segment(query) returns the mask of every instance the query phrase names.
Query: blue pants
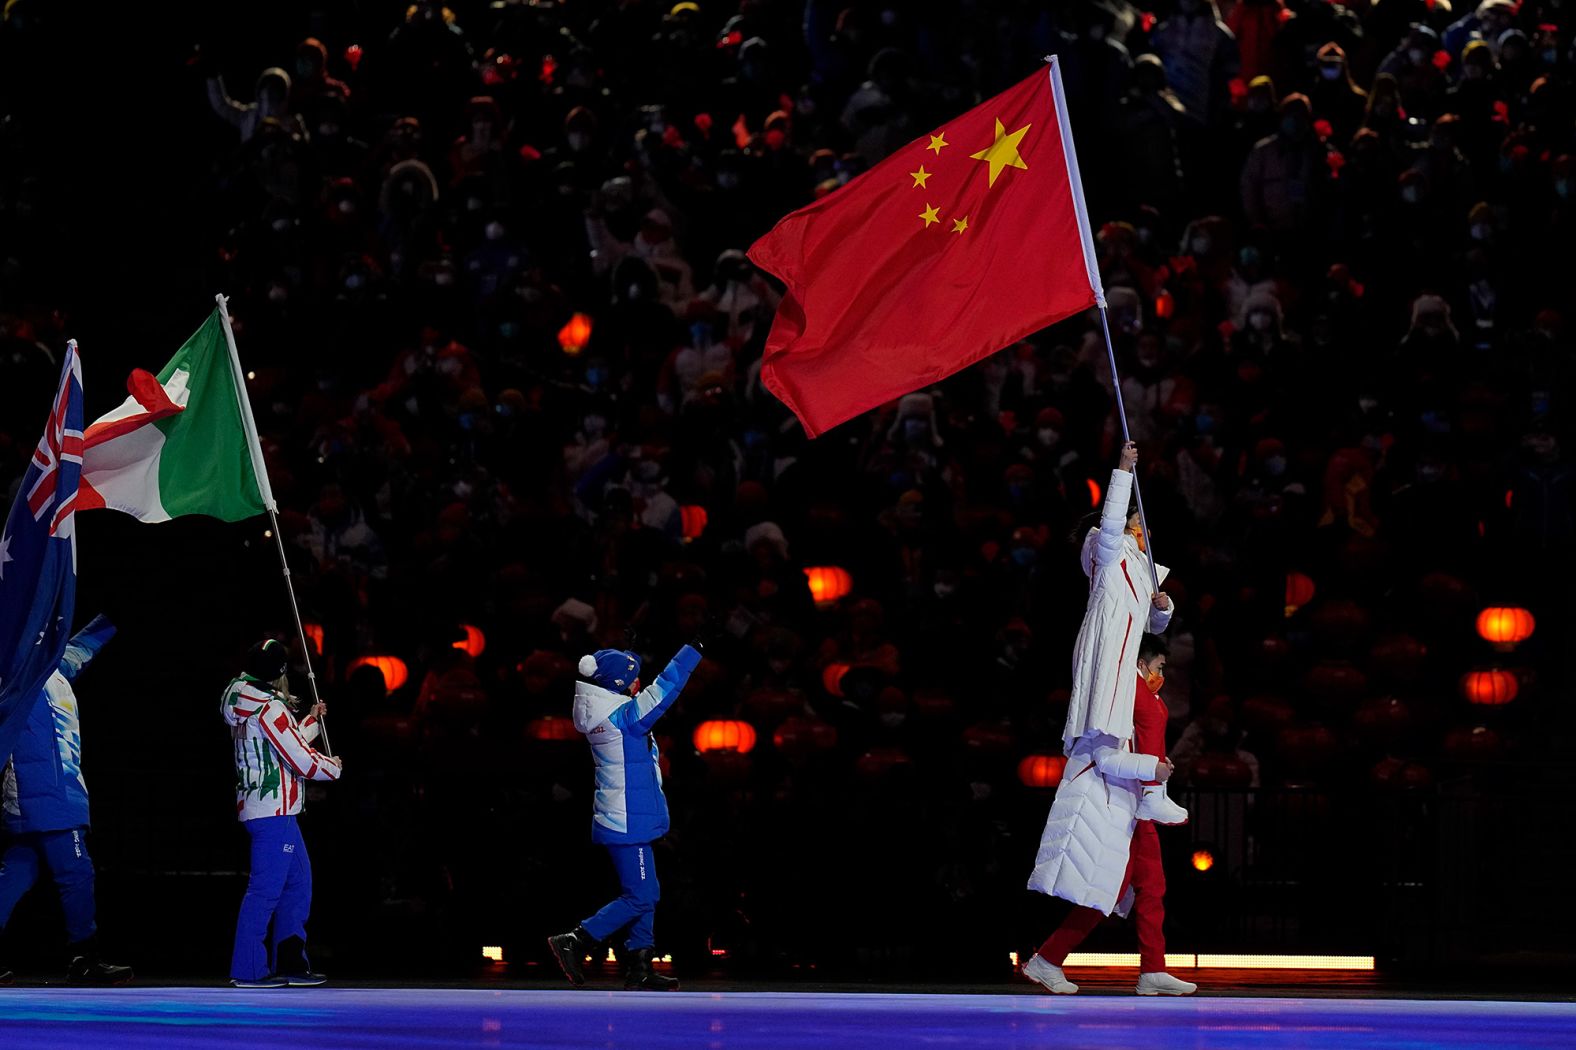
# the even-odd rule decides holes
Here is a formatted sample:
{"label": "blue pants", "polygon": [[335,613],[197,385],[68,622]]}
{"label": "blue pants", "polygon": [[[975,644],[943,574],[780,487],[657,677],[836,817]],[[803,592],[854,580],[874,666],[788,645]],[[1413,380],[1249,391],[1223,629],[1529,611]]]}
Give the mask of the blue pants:
{"label": "blue pants", "polygon": [[0,860],[0,929],[4,928],[19,900],[34,884],[43,868],[47,868],[56,886],[63,909],[69,941],[74,945],[87,940],[95,934],[95,873],[86,845],[86,827],[67,830],[26,833],[13,837]]}
{"label": "blue pants", "polygon": [[619,877],[623,893],[580,925],[598,941],[606,941],[626,926],[631,927],[624,946],[630,951],[654,947],[654,914],[660,893],[651,844],[606,845]]}
{"label": "blue pants", "polygon": [[[231,978],[253,981],[276,972],[276,967],[290,973],[307,969],[304,951],[305,924],[309,914],[312,887],[311,866],[295,816],[256,818],[245,823],[251,838],[251,874],[238,917],[231,967]],[[300,948],[288,958],[280,958],[279,946],[294,937]]]}

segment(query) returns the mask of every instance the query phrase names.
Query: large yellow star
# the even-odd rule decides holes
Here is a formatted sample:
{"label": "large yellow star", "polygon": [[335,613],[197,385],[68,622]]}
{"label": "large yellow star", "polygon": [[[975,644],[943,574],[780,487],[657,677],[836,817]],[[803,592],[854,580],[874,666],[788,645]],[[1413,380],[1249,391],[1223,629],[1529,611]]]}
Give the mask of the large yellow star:
{"label": "large yellow star", "polygon": [[926,172],[922,164],[917,171],[909,174],[914,180],[913,187],[926,188],[926,181],[933,173]]}
{"label": "large yellow star", "polygon": [[953,220],[953,232],[959,234],[965,231],[968,227],[968,217],[965,216],[961,219]]}
{"label": "large yellow star", "polygon": [[935,224],[939,222],[939,209],[927,203],[925,211],[919,216],[923,221],[926,228],[931,224]]}
{"label": "large yellow star", "polygon": [[995,141],[986,149],[971,155],[971,159],[986,161],[989,165],[989,186],[993,186],[1002,170],[1008,166],[1027,170],[1027,165],[1019,154],[1018,145],[1031,125],[1027,125],[1010,134],[1006,134],[1001,122],[998,118],[995,122]]}
{"label": "large yellow star", "polygon": [[930,143],[926,148],[933,150],[939,156],[941,149],[951,144],[946,142],[944,138],[944,133],[930,136]]}

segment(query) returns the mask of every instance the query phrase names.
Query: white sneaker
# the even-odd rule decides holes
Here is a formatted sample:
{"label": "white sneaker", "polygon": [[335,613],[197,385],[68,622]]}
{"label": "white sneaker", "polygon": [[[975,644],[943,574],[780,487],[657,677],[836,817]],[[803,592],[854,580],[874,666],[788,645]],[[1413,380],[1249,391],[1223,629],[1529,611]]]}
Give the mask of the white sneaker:
{"label": "white sneaker", "polygon": [[1060,967],[1049,963],[1036,952],[1020,971],[1024,976],[1042,985],[1053,994],[1066,995],[1076,994],[1079,990],[1077,985],[1069,981]]}
{"label": "white sneaker", "polygon": [[1167,995],[1174,996],[1190,996],[1198,990],[1196,984],[1180,980],[1163,971],[1152,973],[1142,973],[1136,988],[1136,994],[1143,996]]}
{"label": "white sneaker", "polygon": [[1169,799],[1164,785],[1144,786],[1141,800],[1136,812],[1137,819],[1148,820],[1160,825],[1185,825],[1189,819],[1187,810]]}

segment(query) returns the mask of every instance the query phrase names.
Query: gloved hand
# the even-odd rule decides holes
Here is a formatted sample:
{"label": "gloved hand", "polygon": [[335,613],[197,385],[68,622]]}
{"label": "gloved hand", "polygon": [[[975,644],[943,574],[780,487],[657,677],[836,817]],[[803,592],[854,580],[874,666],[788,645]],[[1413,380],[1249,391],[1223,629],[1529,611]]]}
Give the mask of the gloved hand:
{"label": "gloved hand", "polygon": [[721,636],[720,626],[715,619],[708,619],[699,629],[688,645],[704,655],[711,646],[715,645]]}

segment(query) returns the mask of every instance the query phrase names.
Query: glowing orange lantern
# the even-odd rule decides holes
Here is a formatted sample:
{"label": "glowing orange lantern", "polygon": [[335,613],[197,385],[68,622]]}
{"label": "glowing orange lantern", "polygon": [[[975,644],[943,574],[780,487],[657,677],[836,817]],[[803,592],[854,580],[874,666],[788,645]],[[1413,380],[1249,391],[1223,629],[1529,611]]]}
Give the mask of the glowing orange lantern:
{"label": "glowing orange lantern", "polygon": [[742,754],[752,751],[757,739],[756,731],[749,723],[737,720],[715,720],[704,722],[697,726],[693,736],[694,746],[701,752],[732,752]]}
{"label": "glowing orange lantern", "polygon": [[823,671],[822,680],[823,686],[830,695],[840,698],[844,696],[841,685],[842,678],[851,669],[849,664],[839,662],[828,664]]}
{"label": "glowing orange lantern", "polygon": [[1089,493],[1091,509],[1098,508],[1103,495],[1101,487],[1096,480],[1091,478],[1086,480]]}
{"label": "glowing orange lantern", "polygon": [[1020,762],[1017,769],[1019,779],[1025,786],[1033,788],[1054,788],[1060,783],[1067,760],[1061,755],[1032,754],[1024,757]]}
{"label": "glowing orange lantern", "polygon": [[1484,609],[1477,618],[1477,628],[1479,635],[1502,651],[1508,651],[1532,635],[1535,628],[1535,619],[1527,609],[1516,607],[1490,607]]}
{"label": "glowing orange lantern", "polygon": [[557,742],[577,739],[581,736],[570,718],[561,716],[546,716],[532,720],[527,724],[526,731],[528,736],[534,740]]}
{"label": "glowing orange lantern", "polygon": [[386,691],[391,694],[403,687],[408,680],[409,675],[406,663],[396,656],[384,655],[372,655],[358,658],[349,665],[348,672],[353,672],[361,666],[370,666],[376,668],[382,674]]}
{"label": "glowing orange lantern", "polygon": [[1191,862],[1193,867],[1196,871],[1203,872],[1209,871],[1215,865],[1215,859],[1212,853],[1206,849],[1197,849],[1192,855]]}
{"label": "glowing orange lantern", "polygon": [[588,343],[592,332],[592,321],[588,314],[576,312],[558,332],[558,341],[565,354],[569,356],[577,356]]}
{"label": "glowing orange lantern", "polygon": [[804,569],[813,599],[819,604],[835,602],[850,593],[852,583],[850,574],[845,569],[835,566],[821,566]]}
{"label": "glowing orange lantern", "polygon": [[708,523],[708,515],[706,510],[703,506],[693,505],[687,505],[680,508],[682,536],[686,540],[693,540],[698,538],[703,534]]}
{"label": "glowing orange lantern", "polygon": [[1162,320],[1169,320],[1175,314],[1175,297],[1166,289],[1161,289],[1156,298],[1154,308],[1156,318]]}
{"label": "glowing orange lantern", "polygon": [[1519,692],[1519,681],[1513,672],[1497,668],[1471,671],[1463,675],[1459,682],[1462,694],[1472,705],[1497,706],[1507,704],[1516,698]]}
{"label": "glowing orange lantern", "polygon": [[486,639],[484,633],[478,628],[472,625],[466,624],[461,626],[466,638],[453,642],[453,648],[463,650],[473,658],[479,657],[486,649]]}
{"label": "glowing orange lantern", "polygon": [[1298,609],[1307,604],[1314,597],[1316,590],[1313,580],[1305,574],[1293,571],[1287,574],[1285,600],[1285,616],[1290,617],[1296,613]]}
{"label": "glowing orange lantern", "polygon": [[305,635],[312,643],[317,654],[322,655],[324,643],[324,629],[322,625],[314,622],[307,622],[302,625]]}

